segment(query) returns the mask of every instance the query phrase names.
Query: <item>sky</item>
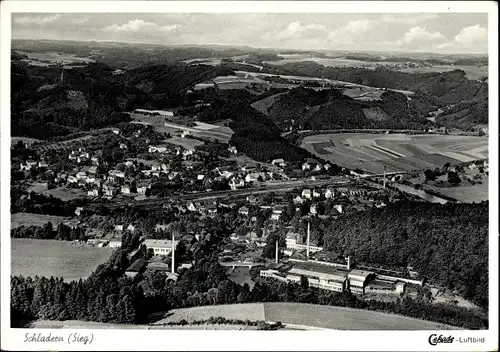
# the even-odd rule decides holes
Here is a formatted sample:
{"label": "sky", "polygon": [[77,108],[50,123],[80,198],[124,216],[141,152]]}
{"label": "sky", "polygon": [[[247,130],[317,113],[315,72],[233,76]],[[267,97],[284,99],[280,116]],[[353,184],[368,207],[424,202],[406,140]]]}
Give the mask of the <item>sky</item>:
{"label": "sky", "polygon": [[348,13],[308,13],[304,14],[282,13],[230,14],[196,13],[66,13],[12,13],[12,39],[58,39],[65,40],[135,42],[157,44],[203,44],[242,45],[260,48],[320,50],[385,51],[480,54],[488,53],[488,31],[487,14],[453,13],[370,14]]}

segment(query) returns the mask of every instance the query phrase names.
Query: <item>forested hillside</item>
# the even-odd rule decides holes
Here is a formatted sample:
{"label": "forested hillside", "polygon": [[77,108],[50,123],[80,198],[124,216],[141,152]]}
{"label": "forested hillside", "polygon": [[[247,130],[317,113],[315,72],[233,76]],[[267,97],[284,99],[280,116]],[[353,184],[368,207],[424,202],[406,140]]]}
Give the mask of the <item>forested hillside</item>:
{"label": "forested hillside", "polygon": [[324,224],[324,244],[327,249],[355,257],[357,261],[399,267],[410,265],[433,283],[455,289],[464,297],[483,307],[488,307],[488,203],[472,204],[449,204],[444,205],[406,201],[397,203],[391,203],[384,209],[373,208],[373,210],[340,217],[336,220],[327,220]]}
{"label": "forested hillside", "polygon": [[234,132],[230,144],[236,146],[238,150],[259,161],[268,161],[277,158],[282,158],[288,161],[301,161],[303,158],[311,156],[310,153],[290,143],[280,135],[280,131],[276,126],[271,119],[250,106],[254,98],[249,92],[242,90],[233,90],[231,91],[213,91],[207,94],[206,99],[211,102],[211,106],[200,113],[198,117],[200,120],[208,122],[222,120],[231,120],[229,126]]}
{"label": "forested hillside", "polygon": [[348,67],[326,67],[314,62],[306,61],[305,62],[291,63],[272,67],[282,74],[300,75],[338,80],[376,87],[401,90],[408,90],[416,92],[409,104],[414,109],[415,117],[421,117],[439,108],[458,103],[458,116],[451,114],[441,120],[442,124],[465,129],[470,129],[475,123],[488,124],[488,117],[485,113],[488,102],[488,84],[486,80],[478,81],[467,79],[464,71],[457,70],[441,73],[420,73],[416,74],[394,71],[380,66],[374,70]]}
{"label": "forested hillside", "polygon": [[[345,95],[338,89],[316,91],[308,88],[300,87],[292,89],[288,92],[276,97],[272,103],[267,109],[267,114],[272,121],[284,131],[293,125],[301,129],[313,129],[317,130],[351,128],[423,128],[429,123],[418,111],[413,105],[409,104],[407,97],[401,93],[390,91],[382,92],[380,100],[368,101],[356,100]],[[372,110],[377,112],[377,118],[373,118]]]}
{"label": "forested hillside", "polygon": [[225,74],[232,74],[229,70],[207,66],[167,65],[143,67],[120,75],[112,75],[114,69],[106,65],[97,63],[65,70],[61,79],[61,67],[46,67],[29,66],[15,59],[12,63],[12,116],[11,121],[12,135],[45,139],[80,131],[104,127],[129,120],[129,116],[120,112],[129,111],[137,107],[158,108],[176,107],[182,103],[186,91],[196,83]]}

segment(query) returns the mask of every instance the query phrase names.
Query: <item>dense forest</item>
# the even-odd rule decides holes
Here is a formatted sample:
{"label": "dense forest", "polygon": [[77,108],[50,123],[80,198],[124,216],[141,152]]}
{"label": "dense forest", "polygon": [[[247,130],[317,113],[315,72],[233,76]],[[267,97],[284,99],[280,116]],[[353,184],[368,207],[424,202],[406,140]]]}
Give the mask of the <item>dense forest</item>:
{"label": "dense forest", "polygon": [[[408,104],[407,97],[403,94],[391,91],[386,91],[381,94],[381,100],[373,101],[359,101],[344,95],[340,89],[323,90],[319,91],[302,87],[292,89],[288,92],[277,97],[267,110],[267,114],[271,120],[283,129],[287,129],[292,125],[303,129],[322,130],[329,129],[364,128],[423,129],[429,124],[414,107]],[[367,115],[366,110],[372,113]]]}
{"label": "dense forest", "polygon": [[357,261],[399,267],[410,265],[423,276],[428,278],[429,282],[456,290],[465,298],[484,308],[488,306],[488,202],[476,204],[450,204],[443,205],[428,203],[402,201],[398,203],[389,203],[386,208],[362,212],[340,217],[336,220],[327,220],[323,222],[325,247],[338,253],[355,257]]}

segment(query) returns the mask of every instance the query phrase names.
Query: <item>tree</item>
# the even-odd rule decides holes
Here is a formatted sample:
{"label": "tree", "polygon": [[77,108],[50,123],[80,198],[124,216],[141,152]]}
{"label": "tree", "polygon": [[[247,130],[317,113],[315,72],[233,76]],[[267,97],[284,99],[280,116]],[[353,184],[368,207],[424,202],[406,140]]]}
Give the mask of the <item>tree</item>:
{"label": "tree", "polygon": [[445,171],[451,166],[450,162],[446,162],[448,163],[445,163],[443,169],[444,167]]}
{"label": "tree", "polygon": [[425,179],[426,177],[426,182],[430,181],[434,181],[436,179],[436,175],[432,170],[428,169],[424,171]]}
{"label": "tree", "polygon": [[303,290],[307,290],[309,287],[309,283],[308,279],[304,276],[301,276],[300,281],[300,286]]}
{"label": "tree", "polygon": [[461,180],[457,172],[450,171],[449,173],[448,171],[448,182],[453,185],[456,186],[459,184],[460,184]]}

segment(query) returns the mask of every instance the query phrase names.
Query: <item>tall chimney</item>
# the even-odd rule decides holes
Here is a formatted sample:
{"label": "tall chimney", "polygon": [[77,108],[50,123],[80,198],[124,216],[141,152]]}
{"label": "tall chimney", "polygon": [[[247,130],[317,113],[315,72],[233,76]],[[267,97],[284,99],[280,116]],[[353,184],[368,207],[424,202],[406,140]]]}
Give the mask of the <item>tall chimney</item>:
{"label": "tall chimney", "polygon": [[279,261],[279,253],[278,240],[276,240],[276,263],[280,262]]}
{"label": "tall chimney", "polygon": [[308,221],[307,234],[307,258],[309,258],[310,250],[309,245],[310,247],[310,224]]}
{"label": "tall chimney", "polygon": [[171,266],[172,266],[171,270],[172,274],[175,273],[175,257],[174,259],[175,253],[175,235],[173,232],[172,237],[172,249],[171,253],[172,259]]}

